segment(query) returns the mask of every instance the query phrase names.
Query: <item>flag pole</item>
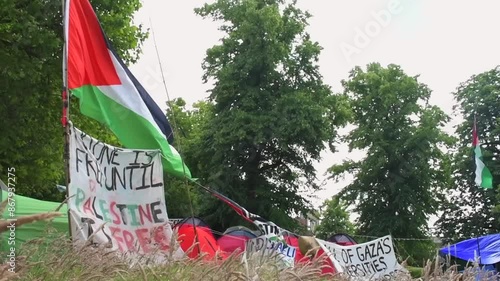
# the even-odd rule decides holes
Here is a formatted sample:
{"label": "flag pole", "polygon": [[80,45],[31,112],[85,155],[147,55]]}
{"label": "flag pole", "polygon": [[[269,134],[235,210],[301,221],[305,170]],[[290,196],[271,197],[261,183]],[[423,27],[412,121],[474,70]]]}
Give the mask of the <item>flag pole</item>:
{"label": "flag pole", "polygon": [[[68,33],[67,24],[67,14],[69,10],[69,0],[62,0],[62,11],[63,33],[63,45],[62,68],[63,87],[62,88],[62,114],[61,121],[64,131],[64,147],[63,156],[65,164],[65,178],[66,192],[65,199],[67,206],[69,200],[68,196],[69,192],[70,177],[69,158],[69,141],[70,133],[69,116],[69,112],[70,94],[68,93],[67,64],[67,31]],[[71,214],[68,206],[67,210],[69,231],[70,238],[72,239]]]}

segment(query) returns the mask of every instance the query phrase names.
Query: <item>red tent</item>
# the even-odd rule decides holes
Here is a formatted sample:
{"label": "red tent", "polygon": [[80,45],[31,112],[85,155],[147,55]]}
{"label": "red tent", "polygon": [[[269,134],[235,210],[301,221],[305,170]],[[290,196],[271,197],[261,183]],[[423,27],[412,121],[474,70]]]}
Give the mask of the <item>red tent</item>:
{"label": "red tent", "polygon": [[[178,233],[178,240],[183,251],[191,258],[195,258],[199,256],[200,252],[206,255],[206,259],[211,259],[215,257],[217,252],[220,252],[220,249],[212,231],[205,222],[198,218],[188,218],[178,223],[174,227]],[[194,245],[197,241],[198,245]]]}
{"label": "red tent", "polygon": [[283,238],[284,236],[285,241],[288,245],[293,246],[296,250],[295,263],[303,262],[307,262],[311,260],[310,259],[305,257],[301,252],[299,248],[299,245],[298,240],[299,236],[293,233],[287,231],[283,233]]}
{"label": "red tent", "polygon": [[230,254],[236,251],[243,252],[246,246],[246,242],[249,240],[257,237],[256,233],[247,228],[243,226],[232,227],[227,229],[224,233],[217,241],[218,244],[221,250],[229,254]]}
{"label": "red tent", "polygon": [[330,258],[328,258],[328,256],[321,247],[316,254],[315,258],[320,258],[320,257],[324,259],[323,266],[321,274],[323,275],[328,274],[334,274],[337,272]]}

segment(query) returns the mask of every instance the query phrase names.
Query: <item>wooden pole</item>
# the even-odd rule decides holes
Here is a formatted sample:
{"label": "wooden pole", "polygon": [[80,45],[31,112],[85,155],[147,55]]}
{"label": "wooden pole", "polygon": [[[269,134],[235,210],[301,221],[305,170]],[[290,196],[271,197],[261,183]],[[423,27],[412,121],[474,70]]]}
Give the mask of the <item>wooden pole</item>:
{"label": "wooden pole", "polygon": [[72,240],[71,212],[70,214],[68,203],[69,199],[68,197],[70,180],[69,144],[70,139],[69,109],[70,101],[70,95],[68,91],[67,84],[67,40],[68,42],[67,33],[69,2],[72,0],[62,0],[62,11],[63,33],[63,46],[62,69],[63,86],[62,91],[62,115],[61,122],[64,129],[64,149],[63,156],[65,164],[66,188],[66,198],[68,221],[69,231],[70,237]]}

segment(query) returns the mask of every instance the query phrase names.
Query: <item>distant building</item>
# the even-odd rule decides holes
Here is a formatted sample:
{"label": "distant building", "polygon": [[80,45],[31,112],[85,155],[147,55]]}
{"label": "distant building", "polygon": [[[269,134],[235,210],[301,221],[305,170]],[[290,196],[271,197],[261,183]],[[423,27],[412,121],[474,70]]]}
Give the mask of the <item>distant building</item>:
{"label": "distant building", "polygon": [[296,219],[299,223],[301,225],[306,228],[308,232],[314,233],[316,229],[320,222],[319,213],[316,211],[312,211],[314,212],[309,212],[304,215],[305,214],[302,214],[298,217]]}

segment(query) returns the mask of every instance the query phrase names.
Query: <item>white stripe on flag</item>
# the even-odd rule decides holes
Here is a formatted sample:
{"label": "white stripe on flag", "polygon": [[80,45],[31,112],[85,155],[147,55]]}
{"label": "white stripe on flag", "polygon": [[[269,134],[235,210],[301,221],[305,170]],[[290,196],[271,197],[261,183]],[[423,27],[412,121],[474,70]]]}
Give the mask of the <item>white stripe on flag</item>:
{"label": "white stripe on flag", "polygon": [[141,116],[147,120],[158,132],[162,137],[166,139],[165,135],[163,133],[154,119],[151,113],[144,102],[132,81],[130,79],[120,64],[117,60],[112,52],[108,50],[114,66],[122,84],[121,85],[103,86],[98,86],[99,90],[104,94],[125,108]]}
{"label": "white stripe on flag", "polygon": [[484,163],[478,158],[476,157],[475,161],[476,163],[476,176],[475,181],[478,186],[482,186],[482,174],[483,170],[485,167]]}

